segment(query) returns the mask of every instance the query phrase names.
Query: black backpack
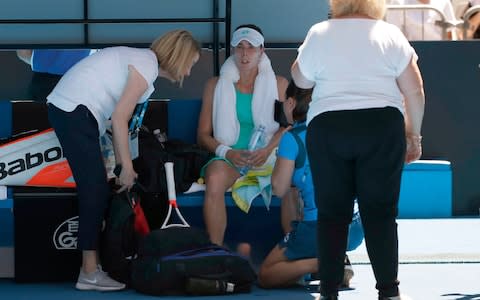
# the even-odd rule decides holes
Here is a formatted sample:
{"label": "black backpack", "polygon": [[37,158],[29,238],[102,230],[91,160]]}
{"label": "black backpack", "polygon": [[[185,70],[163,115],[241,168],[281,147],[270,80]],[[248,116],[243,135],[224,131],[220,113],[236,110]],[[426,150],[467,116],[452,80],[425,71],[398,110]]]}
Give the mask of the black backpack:
{"label": "black backpack", "polygon": [[108,210],[105,229],[102,233],[101,241],[100,256],[102,264],[102,268],[114,279],[128,285],[130,284],[131,265],[133,260],[137,257],[139,244],[142,237],[135,229],[135,220],[136,216],[134,211],[132,199],[139,199],[136,193],[126,191],[121,193],[114,193],[111,200]]}
{"label": "black backpack", "polygon": [[184,142],[180,140],[169,140],[162,143],[147,129],[143,127],[139,134],[139,156],[134,162],[134,168],[139,175],[138,180],[140,184],[144,186],[148,193],[166,195],[167,189],[164,166],[165,162],[170,161],[174,163],[174,175],[176,191],[180,193],[187,191],[191,186],[193,182],[196,182],[200,175],[200,171],[203,166],[214,154],[202,148],[198,145]]}
{"label": "black backpack", "polygon": [[252,284],[256,279],[256,274],[247,259],[222,247],[212,244],[204,231],[193,227],[171,227],[153,231],[146,236],[139,251],[138,258],[134,260],[132,267],[132,287],[139,292],[152,295],[180,294],[201,295],[212,295],[249,292]]}

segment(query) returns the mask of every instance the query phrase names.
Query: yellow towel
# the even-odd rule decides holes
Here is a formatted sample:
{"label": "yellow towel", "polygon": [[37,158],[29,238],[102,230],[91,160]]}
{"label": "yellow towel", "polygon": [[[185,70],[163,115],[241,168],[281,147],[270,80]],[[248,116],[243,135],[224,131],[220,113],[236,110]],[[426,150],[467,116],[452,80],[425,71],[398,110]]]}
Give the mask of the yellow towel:
{"label": "yellow towel", "polygon": [[251,169],[243,176],[237,179],[232,188],[232,197],[239,208],[246,213],[248,213],[253,201],[258,195],[262,196],[265,205],[268,211],[271,201],[272,194],[271,187],[271,177],[276,157],[274,150],[269,157],[264,165],[260,167]]}

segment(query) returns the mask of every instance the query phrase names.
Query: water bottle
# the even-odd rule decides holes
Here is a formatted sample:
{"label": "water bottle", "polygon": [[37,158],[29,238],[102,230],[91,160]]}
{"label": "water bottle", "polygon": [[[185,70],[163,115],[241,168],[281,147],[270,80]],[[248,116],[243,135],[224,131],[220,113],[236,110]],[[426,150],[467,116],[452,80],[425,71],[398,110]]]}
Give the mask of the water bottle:
{"label": "water bottle", "polygon": [[[261,125],[256,128],[255,129],[252,134],[248,145],[248,151],[253,151],[262,147],[263,145],[264,140],[265,136],[265,125]],[[242,176],[246,174],[250,168],[249,166],[244,166],[239,169],[239,171]]]}
{"label": "water bottle", "polygon": [[221,295],[235,292],[235,284],[224,280],[219,279],[215,279],[197,278],[191,277],[187,279],[186,286],[186,290],[188,294],[201,296],[202,295],[206,296],[209,295]]}

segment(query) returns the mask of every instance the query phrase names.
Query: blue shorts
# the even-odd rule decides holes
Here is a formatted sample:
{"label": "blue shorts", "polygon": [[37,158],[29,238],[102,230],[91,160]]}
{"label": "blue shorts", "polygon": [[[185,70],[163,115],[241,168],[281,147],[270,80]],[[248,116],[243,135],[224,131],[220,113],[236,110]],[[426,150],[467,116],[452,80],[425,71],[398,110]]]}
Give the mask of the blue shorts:
{"label": "blue shorts", "polygon": [[291,224],[292,229],[291,232],[287,233],[283,239],[278,244],[281,249],[286,248],[284,255],[289,259],[287,260],[296,260],[300,259],[313,258],[317,257],[317,242],[316,233],[317,221],[292,221]]}
{"label": "blue shorts", "polygon": [[[292,221],[291,224],[292,229],[290,233],[287,233],[283,239],[278,244],[281,249],[286,248],[284,255],[290,260],[296,260],[300,259],[313,258],[317,257],[317,221]],[[364,237],[363,227],[361,221],[359,213],[357,211],[353,217],[349,229],[347,251],[355,250],[362,242]]]}

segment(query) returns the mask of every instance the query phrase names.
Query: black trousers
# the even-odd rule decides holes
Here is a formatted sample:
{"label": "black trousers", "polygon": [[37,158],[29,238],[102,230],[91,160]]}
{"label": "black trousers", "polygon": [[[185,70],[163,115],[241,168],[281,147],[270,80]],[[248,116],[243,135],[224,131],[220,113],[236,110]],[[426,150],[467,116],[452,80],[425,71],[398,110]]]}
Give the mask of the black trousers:
{"label": "black trousers", "polygon": [[99,142],[99,134],[97,122],[93,115],[85,106],[81,105],[71,112],[66,112],[49,103],[48,108],[49,121],[53,127],[63,149],[66,158],[69,164],[76,183],[79,203],[79,220],[78,249],[83,250],[96,250],[98,246],[102,223],[110,195],[110,188],[107,181],[107,177]]}
{"label": "black trousers", "polygon": [[406,149],[404,117],[396,108],[382,108],[327,112],[316,116],[308,126],[306,141],[315,190],[315,197],[318,210],[318,235],[320,290],[321,295],[336,294],[338,285],[342,282],[344,267],[343,262],[347,244],[348,226],[352,217],[354,199],[357,197],[364,230],[367,249],[377,283],[380,296],[398,296],[398,241],[396,217],[398,213],[398,203],[400,184]]}

